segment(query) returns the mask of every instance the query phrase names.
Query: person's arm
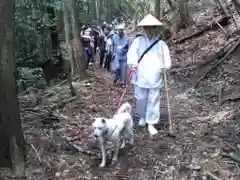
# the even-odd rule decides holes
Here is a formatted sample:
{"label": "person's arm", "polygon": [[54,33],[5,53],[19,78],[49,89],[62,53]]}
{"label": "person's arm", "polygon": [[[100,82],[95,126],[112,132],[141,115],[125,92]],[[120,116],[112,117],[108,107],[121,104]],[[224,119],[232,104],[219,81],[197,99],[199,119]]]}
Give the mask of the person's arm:
{"label": "person's arm", "polygon": [[131,68],[136,68],[138,64],[138,57],[139,59],[137,52],[138,46],[139,48],[139,38],[136,38],[132,43],[130,46],[130,47],[127,54],[127,62],[128,66],[133,67]]}
{"label": "person's arm", "polygon": [[163,64],[165,69],[170,69],[172,65],[170,54],[170,52],[167,44],[163,41],[162,41],[161,45],[161,49],[163,60]]}
{"label": "person's arm", "polygon": [[111,38],[111,53],[114,54],[115,52],[114,53],[115,50],[115,46],[114,48],[115,44],[115,36],[114,34]]}

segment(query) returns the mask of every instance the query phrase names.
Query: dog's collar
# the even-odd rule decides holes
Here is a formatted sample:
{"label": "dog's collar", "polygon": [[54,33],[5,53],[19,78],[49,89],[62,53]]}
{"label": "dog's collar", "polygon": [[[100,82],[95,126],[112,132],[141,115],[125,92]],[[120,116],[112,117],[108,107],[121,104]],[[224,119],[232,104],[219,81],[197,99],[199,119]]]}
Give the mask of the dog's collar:
{"label": "dog's collar", "polygon": [[109,135],[107,130],[106,135],[108,137],[109,137],[113,136],[112,135],[115,131],[117,127],[117,125],[116,125],[112,132],[111,132]]}

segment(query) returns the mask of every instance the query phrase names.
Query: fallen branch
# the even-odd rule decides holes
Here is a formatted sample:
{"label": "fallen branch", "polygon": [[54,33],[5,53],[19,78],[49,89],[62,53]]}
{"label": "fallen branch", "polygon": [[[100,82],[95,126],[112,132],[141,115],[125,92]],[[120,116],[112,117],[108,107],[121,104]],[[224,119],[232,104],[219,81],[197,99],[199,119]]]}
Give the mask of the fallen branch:
{"label": "fallen branch", "polygon": [[199,78],[193,86],[192,89],[194,89],[199,83],[201,81],[214,69],[217,67],[228,58],[229,55],[234,52],[237,47],[238,47],[240,43],[240,39],[234,44],[236,45],[233,45],[227,53],[226,53],[224,57],[223,57],[214,65],[208,70],[207,70],[203,76]]}
{"label": "fallen branch", "polygon": [[236,162],[240,164],[240,157],[236,155],[233,153],[228,153],[230,154],[226,153],[223,152],[222,155],[224,157],[229,158],[235,162]]}
{"label": "fallen branch", "polygon": [[208,170],[206,173],[207,177],[208,175],[211,179],[216,180],[223,180],[210,172]]}
{"label": "fallen branch", "polygon": [[31,144],[31,146],[34,151],[35,152],[40,163],[42,163],[41,157],[40,156],[37,150],[33,144]]}
{"label": "fallen branch", "polygon": [[[218,59],[220,59],[227,53],[230,48],[228,47],[233,43],[239,39],[239,36],[238,36],[233,39],[233,40],[229,42],[222,48],[218,51],[213,54],[203,58],[203,60],[193,64],[194,63],[190,62],[184,65],[178,64],[173,65],[170,71],[172,73],[176,73],[187,68],[191,68],[191,70],[198,69],[202,68],[209,64]],[[184,62],[184,60],[181,60],[181,62]],[[191,66],[192,65],[194,66]]]}
{"label": "fallen branch", "polygon": [[208,65],[209,64],[213,61],[217,59],[221,59],[230,49],[229,47],[228,49],[228,46],[239,39],[239,37],[235,38],[233,40],[226,44],[226,45],[213,55],[212,55],[206,60],[198,66],[197,67],[198,69],[203,67],[204,66]]}
{"label": "fallen branch", "polygon": [[208,25],[206,27],[199,31],[194,33],[191,35],[183,38],[179,40],[175,41],[175,44],[180,44],[186,41],[187,40],[191,39],[195,37],[197,37],[204,33],[205,32],[215,28],[219,27],[220,24],[222,27],[228,25],[230,23],[229,19],[230,21],[230,17],[224,17],[218,21]]}
{"label": "fallen branch", "polygon": [[77,152],[81,153],[88,156],[97,156],[97,154],[95,152],[81,148],[78,144],[75,144],[69,143],[69,145],[72,151],[76,153]]}
{"label": "fallen branch", "polygon": [[228,101],[236,101],[240,100],[240,94],[236,94],[238,95],[235,95],[225,98],[221,101],[221,105],[222,104]]}
{"label": "fallen branch", "polygon": [[221,26],[221,23],[220,25],[216,18],[212,15],[211,15],[214,20],[218,26],[222,29],[225,34],[227,34],[226,30]]}

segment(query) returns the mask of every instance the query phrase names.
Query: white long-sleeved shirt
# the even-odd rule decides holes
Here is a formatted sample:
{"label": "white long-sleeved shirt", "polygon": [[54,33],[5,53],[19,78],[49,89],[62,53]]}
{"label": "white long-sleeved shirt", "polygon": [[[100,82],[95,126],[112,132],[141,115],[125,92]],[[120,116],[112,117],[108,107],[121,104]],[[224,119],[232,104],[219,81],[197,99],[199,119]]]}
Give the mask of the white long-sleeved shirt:
{"label": "white long-sleeved shirt", "polygon": [[138,86],[144,88],[161,88],[163,85],[163,69],[170,69],[171,67],[171,59],[169,49],[166,43],[162,40],[161,40],[150,49],[144,56],[139,64],[138,65],[138,61],[140,57],[143,53],[156,39],[157,38],[152,38],[151,40],[145,36],[140,36],[135,39],[130,47],[130,48],[127,55],[127,62],[128,66],[137,67],[137,71],[135,75],[133,76],[132,83],[133,83]]}
{"label": "white long-sleeved shirt", "polygon": [[112,50],[112,39],[110,38],[108,38],[106,42],[106,46],[105,49],[107,53],[110,53]]}

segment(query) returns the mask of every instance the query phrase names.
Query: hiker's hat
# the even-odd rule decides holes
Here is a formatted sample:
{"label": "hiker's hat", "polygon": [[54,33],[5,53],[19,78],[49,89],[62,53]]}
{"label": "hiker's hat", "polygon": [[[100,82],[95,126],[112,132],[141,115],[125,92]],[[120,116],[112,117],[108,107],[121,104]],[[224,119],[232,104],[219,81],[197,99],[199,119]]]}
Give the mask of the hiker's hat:
{"label": "hiker's hat", "polygon": [[126,29],[125,28],[125,24],[120,24],[116,26],[115,29],[120,30]]}
{"label": "hiker's hat", "polygon": [[164,24],[162,23],[156,18],[150,14],[149,14],[143,18],[137,25],[138,26],[142,26],[140,27],[147,26],[161,26]]}

